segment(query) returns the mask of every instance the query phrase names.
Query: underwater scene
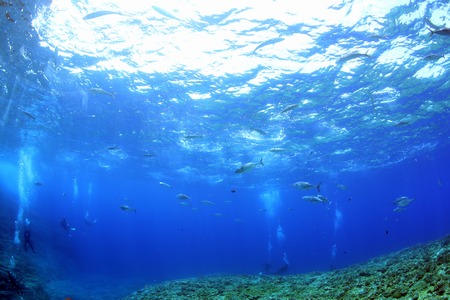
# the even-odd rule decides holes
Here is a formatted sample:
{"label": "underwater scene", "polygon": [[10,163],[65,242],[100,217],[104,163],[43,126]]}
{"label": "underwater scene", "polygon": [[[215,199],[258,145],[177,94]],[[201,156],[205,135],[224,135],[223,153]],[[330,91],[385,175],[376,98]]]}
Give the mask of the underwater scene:
{"label": "underwater scene", "polygon": [[0,299],[446,299],[450,298],[450,7],[449,1],[277,0],[243,1],[39,0],[0,1]]}

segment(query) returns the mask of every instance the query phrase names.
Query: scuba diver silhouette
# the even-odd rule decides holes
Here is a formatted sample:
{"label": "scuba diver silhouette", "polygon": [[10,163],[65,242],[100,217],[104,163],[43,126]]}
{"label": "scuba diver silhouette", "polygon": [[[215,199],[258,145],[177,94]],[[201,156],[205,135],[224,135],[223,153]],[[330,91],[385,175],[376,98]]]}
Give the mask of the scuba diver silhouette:
{"label": "scuba diver silhouette", "polygon": [[70,226],[66,219],[67,218],[62,218],[60,222],[61,227],[62,227],[69,235],[70,231],[74,231],[77,229],[75,228]]}
{"label": "scuba diver silhouette", "polygon": [[17,293],[19,295],[23,294],[23,289],[21,285],[17,280],[15,276],[9,271],[7,271],[8,276],[8,280],[9,284],[10,285],[12,289],[14,289]]}
{"label": "scuba diver silhouette", "polygon": [[35,253],[36,253],[34,248],[31,242],[31,235],[30,230],[26,229],[25,228],[24,235],[24,249],[26,253],[27,251],[27,244],[30,247],[34,254]]}
{"label": "scuba diver silhouette", "polygon": [[84,219],[86,225],[90,226],[94,225],[97,221],[96,219],[94,220],[90,217],[89,212],[86,212]]}
{"label": "scuba diver silhouette", "polygon": [[286,252],[284,252],[283,257],[283,262],[284,262],[282,266],[275,272],[275,275],[283,275],[287,273],[289,266],[289,261],[288,261]]}

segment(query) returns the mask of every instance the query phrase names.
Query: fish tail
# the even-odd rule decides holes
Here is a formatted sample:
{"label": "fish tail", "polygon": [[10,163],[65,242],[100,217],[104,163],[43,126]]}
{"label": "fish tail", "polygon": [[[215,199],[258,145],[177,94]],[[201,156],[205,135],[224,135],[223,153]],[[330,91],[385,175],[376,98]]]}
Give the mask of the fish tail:
{"label": "fish tail", "polygon": [[262,166],[264,166],[263,159],[262,157],[259,162]]}
{"label": "fish tail", "polygon": [[430,38],[434,33],[435,32],[430,29],[427,29],[430,31],[430,36],[429,34]]}
{"label": "fish tail", "polygon": [[319,182],[316,187],[317,187],[318,192],[320,193],[320,187],[322,183],[323,182]]}

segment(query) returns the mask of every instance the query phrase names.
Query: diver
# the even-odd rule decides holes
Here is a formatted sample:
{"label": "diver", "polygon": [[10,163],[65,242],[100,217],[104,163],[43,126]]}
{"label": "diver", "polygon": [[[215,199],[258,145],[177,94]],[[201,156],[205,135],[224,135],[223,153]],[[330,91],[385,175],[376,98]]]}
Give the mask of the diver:
{"label": "diver", "polygon": [[90,212],[86,212],[84,219],[86,225],[90,226],[94,225],[97,221],[97,219],[93,220],[90,218],[89,213]]}
{"label": "diver", "polygon": [[283,255],[283,260],[284,264],[274,273],[277,275],[283,275],[288,272],[289,263],[286,252],[284,252]]}
{"label": "diver", "polygon": [[275,273],[275,275],[285,275],[283,274],[287,273],[289,265],[289,264],[284,263]]}
{"label": "diver", "polygon": [[271,265],[270,261],[267,261],[267,262],[263,264],[263,271],[260,273],[265,274],[269,274],[270,272]]}
{"label": "diver", "polygon": [[25,229],[24,234],[24,249],[26,253],[27,251],[27,244],[30,247],[34,254],[35,253],[36,253],[34,248],[31,242],[31,238],[30,240],[31,234],[29,229]]}
{"label": "diver", "polygon": [[10,285],[17,293],[17,294],[21,295],[23,292],[23,290],[21,286],[18,282],[14,275],[9,271],[7,271],[8,275],[8,280]]}
{"label": "diver", "polygon": [[75,228],[70,226],[66,219],[67,218],[62,218],[60,222],[61,227],[68,233],[71,231],[75,231],[77,229]]}

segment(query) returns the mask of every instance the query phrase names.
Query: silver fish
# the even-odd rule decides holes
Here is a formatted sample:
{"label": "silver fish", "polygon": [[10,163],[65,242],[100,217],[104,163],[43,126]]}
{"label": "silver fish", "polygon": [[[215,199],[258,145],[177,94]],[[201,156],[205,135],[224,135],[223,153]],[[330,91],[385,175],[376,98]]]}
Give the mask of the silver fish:
{"label": "silver fish", "polygon": [[424,60],[433,61],[440,60],[438,59],[444,58],[444,55],[442,54],[428,54],[423,57]]}
{"label": "silver fish", "polygon": [[170,185],[164,182],[159,182],[159,185],[169,188],[172,188]]}
{"label": "silver fish", "polygon": [[337,184],[337,187],[342,190],[347,190],[347,186],[346,186],[342,184]]}
{"label": "silver fish", "polygon": [[404,207],[396,207],[396,208],[392,210],[395,212],[402,212],[406,210],[406,208]]}
{"label": "silver fish", "polygon": [[276,153],[280,153],[285,151],[285,149],[283,148],[276,147],[274,148],[269,149],[270,152]]}
{"label": "silver fish", "polygon": [[405,196],[403,196],[394,200],[394,204],[400,207],[405,207],[411,203],[415,200],[413,198],[409,198]]}
{"label": "silver fish", "polygon": [[88,14],[83,17],[84,20],[88,20],[100,17],[107,15],[115,14],[120,15],[124,15],[120,12],[119,12],[103,10],[104,11],[99,11]]}
{"label": "silver fish", "polygon": [[289,105],[282,110],[281,113],[285,113],[289,111],[291,111],[295,109],[300,105],[298,104],[293,104]]}
{"label": "silver fish", "polygon": [[315,203],[321,203],[328,204],[329,202],[327,198],[321,195],[316,195],[318,196],[306,196],[302,197],[304,200]]}
{"label": "silver fish", "polygon": [[284,38],[278,37],[280,38],[275,38],[267,40],[268,41],[263,42],[260,44],[253,50],[252,55],[259,49],[261,49],[263,47],[274,44],[280,42],[284,40]]}
{"label": "silver fish", "polygon": [[358,58],[362,58],[367,57],[365,58],[370,58],[371,56],[366,53],[361,53],[355,52],[350,54],[349,54],[342,57],[338,60],[338,63],[344,63],[350,60]]}
{"label": "silver fish", "polygon": [[35,117],[35,116],[30,113],[26,111],[21,110],[23,111],[21,112],[29,118],[33,120],[37,119]]}
{"label": "silver fish", "polygon": [[120,209],[126,212],[133,211],[136,213],[137,210],[134,208],[132,208],[127,205],[122,205],[121,204]]}
{"label": "silver fish", "polygon": [[166,17],[177,20],[181,21],[180,20],[180,19],[175,16],[171,13],[161,8],[156,6],[152,6],[153,9],[160,14]]}
{"label": "silver fish", "polygon": [[215,203],[211,201],[207,200],[203,200],[201,201],[200,202],[200,203],[206,205],[211,205],[209,206],[214,205],[215,205]]}
{"label": "silver fish", "polygon": [[299,181],[292,184],[292,186],[298,189],[303,190],[307,190],[313,188],[317,188],[318,192],[320,192],[320,188],[321,182],[316,185],[314,185],[308,182]]}
{"label": "silver fish", "polygon": [[268,134],[266,132],[262,130],[257,128],[251,127],[250,129],[260,134],[260,135],[264,135]]}
{"label": "silver fish", "polygon": [[187,139],[199,139],[205,137],[202,135],[185,135],[184,138]]}
{"label": "silver fish", "polygon": [[185,194],[178,194],[177,197],[178,199],[183,200],[187,200],[191,199],[190,197]]}
{"label": "silver fish", "polygon": [[100,88],[92,88],[89,90],[93,93],[107,95],[115,99],[115,95],[118,93],[111,93],[104,90]]}
{"label": "silver fish", "polygon": [[244,173],[249,171],[256,167],[256,166],[260,165],[264,166],[264,164],[261,157],[260,162],[249,162],[245,164],[242,165],[242,166],[235,170],[235,173],[238,174]]}

